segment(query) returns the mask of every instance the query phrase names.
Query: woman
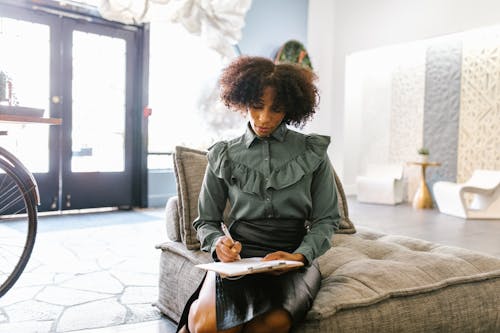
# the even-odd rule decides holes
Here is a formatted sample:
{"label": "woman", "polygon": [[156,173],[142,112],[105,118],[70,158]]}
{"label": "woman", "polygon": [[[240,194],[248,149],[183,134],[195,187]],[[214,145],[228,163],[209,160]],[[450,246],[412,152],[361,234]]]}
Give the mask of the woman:
{"label": "woman", "polygon": [[[248,114],[249,122],[245,133],[236,139],[215,144],[208,151],[208,165],[199,198],[199,216],[193,223],[203,250],[211,252],[215,261],[230,262],[241,258],[258,256],[267,260],[282,259],[303,261],[305,268],[281,270],[272,274],[253,274],[234,280],[222,278],[214,272],[208,272],[197,290],[188,302],[179,324],[179,332],[271,332],[276,333],[287,332],[304,317],[311,306],[320,284],[320,275],[315,259],[331,247],[330,239],[339,221],[336,192],[332,169],[326,151],[330,141],[329,136],[305,135],[286,128],[288,124],[301,126],[312,117],[317,106],[317,89],[314,84],[315,76],[311,71],[294,64],[275,64],[268,59],[257,57],[239,57],[223,71],[220,80],[222,101],[229,107]],[[229,230],[233,239],[225,236],[219,225],[228,199],[231,205]]]}

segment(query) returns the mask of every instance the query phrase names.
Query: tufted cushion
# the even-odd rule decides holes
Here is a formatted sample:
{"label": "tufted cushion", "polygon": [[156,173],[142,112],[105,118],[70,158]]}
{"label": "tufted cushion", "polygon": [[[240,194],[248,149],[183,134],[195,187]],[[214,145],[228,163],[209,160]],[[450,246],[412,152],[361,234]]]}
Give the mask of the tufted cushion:
{"label": "tufted cushion", "polygon": [[[176,146],[174,156],[174,167],[177,183],[180,235],[182,241],[188,249],[193,250],[199,249],[200,244],[196,236],[196,232],[191,224],[198,215],[198,199],[206,167],[208,162],[206,156],[206,151],[202,151],[180,146]],[[349,216],[346,198],[340,180],[334,170],[335,181],[337,186],[337,191],[339,206],[339,211],[341,218],[338,233],[355,233],[356,231],[352,221],[350,221]],[[174,229],[171,225],[169,228]]]}
{"label": "tufted cushion", "polygon": [[[413,238],[384,234],[359,226],[356,235],[337,234],[333,236],[334,246],[318,259],[322,280],[320,289],[311,309],[303,322],[292,331],[296,333],[341,332],[369,333],[374,332],[394,333],[451,332],[500,332],[499,310],[500,304],[500,258],[494,257],[460,248],[441,245]],[[162,251],[160,266],[162,270],[158,306],[169,317],[178,320],[183,306],[203,276],[203,271],[194,269],[194,265],[212,261],[210,255],[204,252],[186,250],[182,243],[168,242],[158,246]]]}
{"label": "tufted cushion", "polygon": [[[316,320],[330,316],[342,310],[372,305],[387,299],[429,293],[451,286],[493,279],[500,279],[500,258],[498,258],[456,247],[444,246],[418,239],[401,236],[388,235],[372,231],[361,227],[356,237],[345,235],[334,235],[334,246],[318,259],[322,276],[322,286],[310,312],[307,316],[309,320]],[[459,288],[454,294],[449,296],[449,302],[460,302],[461,293]],[[500,293],[495,300],[496,304],[500,304]]]}
{"label": "tufted cushion", "polygon": [[207,164],[206,152],[185,147],[176,146],[174,156],[174,171],[176,176],[178,199],[180,236],[182,241],[188,249],[193,250],[199,249],[200,245],[196,235],[196,231],[191,224],[198,215],[198,199]]}

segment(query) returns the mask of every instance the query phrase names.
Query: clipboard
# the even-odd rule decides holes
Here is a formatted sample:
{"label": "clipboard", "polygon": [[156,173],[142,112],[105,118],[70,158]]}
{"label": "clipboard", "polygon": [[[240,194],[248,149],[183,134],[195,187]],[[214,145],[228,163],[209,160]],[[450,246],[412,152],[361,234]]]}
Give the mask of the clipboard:
{"label": "clipboard", "polygon": [[216,262],[196,265],[196,267],[217,272],[223,277],[235,277],[244,275],[262,273],[285,268],[291,268],[300,267],[304,265],[301,261],[283,260],[278,260],[262,261],[263,258],[259,257],[252,257],[250,258],[246,258],[232,262],[225,263],[221,262]]}

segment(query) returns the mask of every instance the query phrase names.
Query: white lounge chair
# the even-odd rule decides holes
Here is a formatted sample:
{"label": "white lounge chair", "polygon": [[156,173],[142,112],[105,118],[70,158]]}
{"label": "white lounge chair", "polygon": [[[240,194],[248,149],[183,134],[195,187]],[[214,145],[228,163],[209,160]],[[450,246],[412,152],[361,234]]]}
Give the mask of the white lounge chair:
{"label": "white lounge chair", "polygon": [[398,164],[369,164],[365,175],[356,177],[357,197],[358,201],[367,203],[390,204],[394,205],[403,201],[403,166]]}
{"label": "white lounge chair", "polygon": [[[460,184],[443,181],[436,182],[433,186],[434,195],[439,211],[442,213],[468,219],[500,219],[500,171],[486,170],[475,170],[472,176],[467,182]],[[466,193],[472,194],[473,198],[469,206],[467,203]]]}

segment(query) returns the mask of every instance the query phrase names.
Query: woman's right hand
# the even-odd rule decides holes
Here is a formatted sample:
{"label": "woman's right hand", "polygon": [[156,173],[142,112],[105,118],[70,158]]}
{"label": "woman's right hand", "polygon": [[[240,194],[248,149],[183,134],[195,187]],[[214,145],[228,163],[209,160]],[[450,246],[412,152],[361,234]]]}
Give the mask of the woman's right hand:
{"label": "woman's right hand", "polygon": [[216,240],[215,250],[218,258],[223,262],[230,262],[235,261],[241,259],[239,253],[241,252],[242,246],[238,241],[234,242],[229,238],[225,236],[221,236]]}

